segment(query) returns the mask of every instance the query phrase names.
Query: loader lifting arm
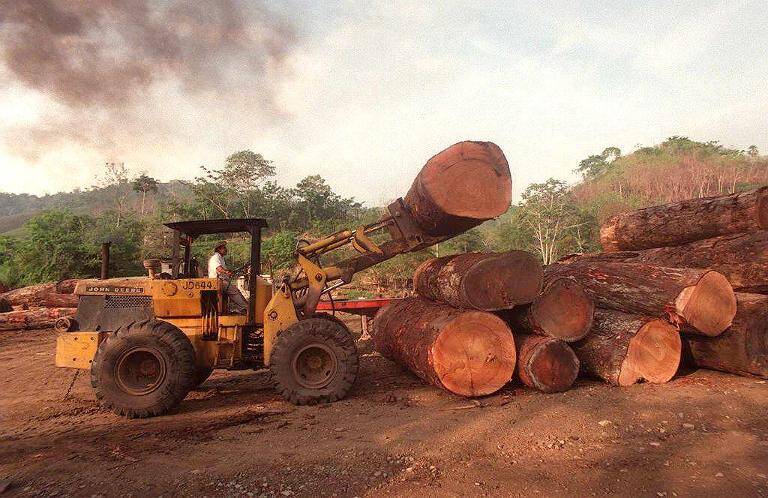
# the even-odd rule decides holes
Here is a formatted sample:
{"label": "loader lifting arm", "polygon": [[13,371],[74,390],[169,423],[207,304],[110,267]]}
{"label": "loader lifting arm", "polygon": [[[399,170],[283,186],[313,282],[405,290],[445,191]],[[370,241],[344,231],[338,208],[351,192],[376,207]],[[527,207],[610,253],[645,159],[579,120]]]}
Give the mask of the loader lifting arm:
{"label": "loader lifting arm", "polygon": [[[298,266],[296,271],[279,285],[265,311],[264,322],[264,363],[269,365],[272,347],[278,333],[300,320],[311,317],[315,312],[322,295],[350,282],[354,274],[401,254],[421,250],[448,239],[453,235],[435,236],[427,234],[417,225],[401,197],[388,206],[387,213],[374,223],[363,225],[353,230],[343,230],[311,243],[297,248],[296,254]],[[358,254],[333,265],[324,267],[319,264],[319,257],[348,245],[352,246]],[[371,235],[387,233],[388,239],[381,243],[373,242]]]}
{"label": "loader lifting arm", "polygon": [[[401,254],[421,250],[448,239],[449,236],[432,236],[425,233],[416,225],[402,199],[399,198],[388,206],[388,213],[384,215],[376,222],[358,227],[354,230],[342,230],[296,250],[300,271],[286,283],[294,293],[303,294],[295,303],[299,308],[299,312],[305,316],[309,316],[314,313],[321,295],[350,282],[354,274]],[[350,244],[359,254],[342,261],[332,266],[322,267],[315,263],[318,257]],[[369,235],[385,232],[389,233],[389,239],[380,244],[375,243]]]}

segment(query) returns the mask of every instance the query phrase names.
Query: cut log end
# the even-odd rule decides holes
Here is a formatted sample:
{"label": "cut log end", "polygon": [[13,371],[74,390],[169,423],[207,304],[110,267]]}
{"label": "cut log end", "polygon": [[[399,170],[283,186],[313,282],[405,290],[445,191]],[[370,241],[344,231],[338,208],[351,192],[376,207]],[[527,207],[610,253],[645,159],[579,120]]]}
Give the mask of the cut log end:
{"label": "cut log end", "polygon": [[685,288],[676,299],[675,306],[677,314],[681,316],[687,325],[706,336],[717,336],[730,326],[736,313],[736,297],[732,287],[726,277],[716,271],[710,271],[705,273],[695,285]]}
{"label": "cut log end", "polygon": [[652,383],[665,383],[672,379],[678,369],[682,350],[682,342],[678,331],[671,324],[659,319],[648,321],[630,341],[626,357],[622,365],[618,380],[619,385],[624,386],[632,385],[641,380],[645,380]]}
{"label": "cut log end", "polygon": [[434,202],[445,214],[474,219],[490,219],[501,215],[507,210],[512,196],[512,188],[508,163],[501,149],[493,143],[467,141],[456,144],[437,155],[427,163],[422,174],[423,188],[431,197]]}
{"label": "cut log end", "polygon": [[545,393],[561,392],[569,389],[577,378],[580,366],[579,361],[572,349],[564,342],[556,339],[537,336],[530,336],[528,346],[521,346],[519,365],[521,380],[527,385]]}
{"label": "cut log end", "polygon": [[502,320],[492,315],[480,312],[466,312],[458,316],[443,327],[431,351],[435,371],[444,387],[454,393],[466,396],[480,396],[490,394],[502,388],[513,376],[516,360],[516,353],[514,341],[510,330]]}
{"label": "cut log end", "polygon": [[530,311],[532,321],[537,325],[538,331],[567,342],[573,342],[581,339],[587,335],[593,324],[594,302],[585,292],[582,286],[568,279],[557,279],[548,285],[545,291],[532,305]]}

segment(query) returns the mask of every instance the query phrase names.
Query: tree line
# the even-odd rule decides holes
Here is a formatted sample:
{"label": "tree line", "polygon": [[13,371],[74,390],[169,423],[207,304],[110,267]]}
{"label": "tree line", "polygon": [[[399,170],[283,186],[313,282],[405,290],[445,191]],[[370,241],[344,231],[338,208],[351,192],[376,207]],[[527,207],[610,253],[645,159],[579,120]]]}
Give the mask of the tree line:
{"label": "tree line", "polygon": [[[203,167],[199,176],[172,189],[144,173],[133,175],[123,164],[107,163],[102,176],[85,194],[110,199],[91,212],[76,203],[49,209],[31,217],[17,236],[0,236],[0,282],[13,286],[78,277],[91,277],[99,274],[98,246],[105,241],[112,241],[111,274],[131,276],[143,274],[142,259],[170,256],[171,234],[161,223],[174,220],[256,217],[266,218],[269,225],[262,247],[264,271],[276,273],[292,265],[297,240],[321,237],[339,229],[374,221],[383,210],[340,195],[319,175],[308,176],[290,188],[275,183],[276,165],[259,154],[245,149],[229,156],[220,167]],[[430,257],[462,252],[521,249],[533,252],[547,265],[567,253],[598,250],[598,224],[617,212],[665,202],[743,190],[768,183],[768,162],[754,146],[744,151],[727,148],[715,142],[697,142],[684,137],[672,137],[657,146],[639,148],[627,156],[614,146],[583,159],[574,170],[582,179],[574,185],[554,178],[527,186],[520,199],[503,216],[420,253],[404,255],[384,263],[358,277],[361,281],[385,288],[405,286],[416,265]],[[247,260],[248,240],[233,235],[230,239],[230,252],[236,266]],[[194,255],[203,263],[210,254],[215,237],[202,237],[194,246]]]}

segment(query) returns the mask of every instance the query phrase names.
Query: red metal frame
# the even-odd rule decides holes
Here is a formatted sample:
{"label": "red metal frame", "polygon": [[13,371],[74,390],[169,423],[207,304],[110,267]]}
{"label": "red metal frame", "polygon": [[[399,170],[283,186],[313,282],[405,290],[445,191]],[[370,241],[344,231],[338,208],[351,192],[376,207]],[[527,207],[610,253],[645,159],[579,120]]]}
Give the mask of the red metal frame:
{"label": "red metal frame", "polygon": [[371,317],[373,317],[379,309],[393,302],[400,300],[402,298],[374,298],[370,299],[338,300],[333,301],[327,300],[320,301],[316,309],[319,311],[335,311]]}

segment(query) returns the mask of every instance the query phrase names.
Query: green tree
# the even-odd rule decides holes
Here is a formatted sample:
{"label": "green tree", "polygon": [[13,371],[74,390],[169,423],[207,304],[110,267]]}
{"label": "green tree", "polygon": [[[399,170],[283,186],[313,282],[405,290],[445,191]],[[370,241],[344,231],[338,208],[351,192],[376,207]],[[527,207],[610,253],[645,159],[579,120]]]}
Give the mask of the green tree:
{"label": "green tree", "polygon": [[119,227],[123,214],[126,210],[126,202],[131,189],[128,188],[129,180],[129,171],[124,163],[118,163],[113,162],[109,163],[105,163],[104,175],[97,179],[97,184],[96,188],[100,188],[111,193],[114,200],[114,207],[118,215],[115,219],[116,227]]}
{"label": "green tree", "polygon": [[99,248],[103,242],[110,242],[110,275],[121,276],[134,276],[144,274],[142,263],[144,250],[144,236],[147,225],[133,213],[123,214],[120,226],[116,227],[115,218],[120,215],[114,212],[108,212],[90,221],[82,234],[83,249],[89,256],[90,263],[86,266],[89,276],[96,275],[100,266]]}
{"label": "green tree", "polygon": [[528,248],[538,253],[544,264],[553,263],[564,251],[583,251],[589,239],[588,235],[589,221],[584,214],[579,210],[567,184],[560,180],[550,179],[543,183],[529,185],[522,195],[522,201],[515,212],[515,218],[523,232],[516,234],[520,242],[527,243]]}
{"label": "green tree", "polygon": [[[217,169],[210,169],[201,165],[203,175],[195,178],[194,182],[187,183],[196,199],[197,204],[201,211],[202,217],[208,218],[215,217],[231,218],[238,217],[253,217],[263,203],[264,193],[260,188],[268,178],[275,175],[275,168],[272,162],[266,159],[261,155],[248,150],[234,153],[227,157],[223,166]],[[267,190],[272,194],[275,189],[276,185],[271,185]]]}
{"label": "green tree", "polygon": [[290,230],[284,230],[276,233],[263,241],[262,248],[262,257],[263,267],[262,271],[268,271],[274,275],[277,270],[293,267],[294,261],[294,254],[298,238],[298,234]]}
{"label": "green tree", "polygon": [[621,156],[621,152],[619,148],[615,147],[607,147],[600,155],[592,155],[581,161],[575,171],[580,172],[585,179],[598,177],[609,171],[612,163]]}
{"label": "green tree", "polygon": [[18,251],[13,271],[18,272],[17,281],[25,285],[74,277],[93,276],[96,267],[94,259],[95,250],[87,245],[85,234],[94,227],[94,220],[87,216],[77,215],[65,210],[52,210],[41,213],[29,220],[25,225],[27,236],[17,244]]}
{"label": "green tree", "polygon": [[159,181],[151,177],[145,173],[143,173],[133,180],[132,187],[134,191],[141,194],[141,215],[145,215],[145,201],[147,193],[151,192],[156,193],[158,190]]}
{"label": "green tree", "polygon": [[345,220],[360,214],[362,205],[350,198],[344,198],[333,192],[331,188],[320,175],[310,175],[301,180],[292,191],[294,196],[297,200],[295,223],[304,226],[301,228],[318,227],[317,222],[324,222],[321,231],[325,231],[340,220]]}

